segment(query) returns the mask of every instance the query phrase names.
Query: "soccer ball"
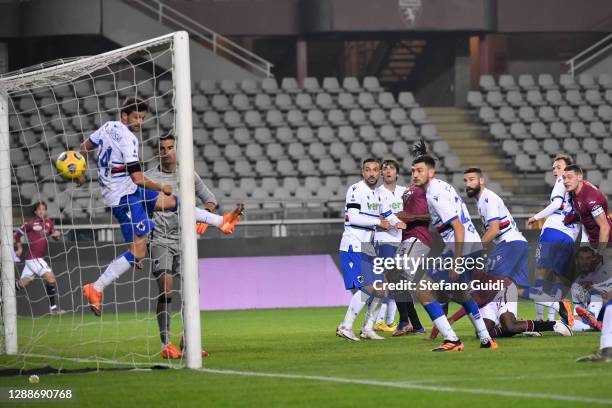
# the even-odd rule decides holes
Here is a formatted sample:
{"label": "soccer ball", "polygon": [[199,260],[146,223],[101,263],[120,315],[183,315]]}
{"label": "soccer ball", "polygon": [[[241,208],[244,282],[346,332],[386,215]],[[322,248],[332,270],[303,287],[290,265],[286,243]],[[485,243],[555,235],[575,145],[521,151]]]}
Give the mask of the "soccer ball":
{"label": "soccer ball", "polygon": [[56,167],[62,177],[68,180],[73,180],[77,179],[82,176],[86,168],[86,161],[84,157],[78,152],[74,151],[66,151],[59,155],[56,161]]}

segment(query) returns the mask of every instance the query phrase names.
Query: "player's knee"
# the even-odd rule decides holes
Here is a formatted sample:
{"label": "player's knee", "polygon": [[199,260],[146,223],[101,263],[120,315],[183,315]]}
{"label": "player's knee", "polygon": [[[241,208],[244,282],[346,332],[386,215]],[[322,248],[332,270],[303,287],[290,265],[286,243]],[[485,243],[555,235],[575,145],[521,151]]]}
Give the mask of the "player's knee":
{"label": "player's knee", "polygon": [[137,260],[142,260],[146,255],[146,237],[144,240],[140,240],[133,243],[131,250],[132,253]]}
{"label": "player's knee", "polygon": [[50,286],[55,286],[56,284],[55,276],[52,274],[48,273],[47,275],[46,273],[45,280],[46,284]]}
{"label": "player's knee", "polygon": [[160,293],[158,297],[158,302],[168,304],[172,302],[172,298],[171,294],[161,293]]}

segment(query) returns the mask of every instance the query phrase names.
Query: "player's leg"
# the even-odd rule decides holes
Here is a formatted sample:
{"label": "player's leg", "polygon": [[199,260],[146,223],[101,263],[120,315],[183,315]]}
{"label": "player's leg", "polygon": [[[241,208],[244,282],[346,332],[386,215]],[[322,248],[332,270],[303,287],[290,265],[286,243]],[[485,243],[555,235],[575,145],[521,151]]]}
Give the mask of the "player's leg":
{"label": "player's leg", "polygon": [[336,335],[353,341],[357,341],[360,339],[353,333],[353,325],[356,318],[366,304],[371,296],[360,290],[363,279],[361,276],[361,253],[354,252],[350,246],[348,251],[339,251],[341,270],[346,290],[356,289],[352,296],[344,318],[336,330]]}
{"label": "player's leg", "polygon": [[[435,297],[432,291],[418,287],[416,294],[418,300],[422,304],[429,316],[435,326],[442,335],[444,339],[443,344],[431,351],[436,352],[446,352],[459,351],[463,350],[464,346],[452,328],[442,308],[442,306]],[[426,276],[423,279],[424,285],[433,281],[430,277]]]}
{"label": "player's leg", "polygon": [[604,315],[603,317],[601,337],[599,350],[592,354],[577,359],[578,362],[612,362],[612,300],[610,297],[612,293],[609,292],[607,302],[603,310]]}
{"label": "player's leg", "polygon": [[41,278],[43,279],[46,293],[48,297],[50,305],[50,313],[58,315],[66,313],[58,306],[56,296],[57,288],[57,284],[55,276],[51,270],[47,271],[42,273]]}
{"label": "player's leg", "polygon": [[[243,204],[239,204],[235,209],[222,216],[210,212],[195,206],[195,217],[197,222],[213,225],[217,227],[226,234],[231,234],[235,226],[239,221],[244,208]],[[161,193],[151,191],[146,201],[151,202],[151,211],[165,211],[178,212],[179,200],[176,195],[168,195]]]}
{"label": "player's leg", "polygon": [[467,291],[454,292],[454,298],[461,304],[464,309],[466,314],[472,323],[481,342],[481,348],[487,348],[494,349],[498,348],[497,344],[492,339],[482,318],[478,305]]}

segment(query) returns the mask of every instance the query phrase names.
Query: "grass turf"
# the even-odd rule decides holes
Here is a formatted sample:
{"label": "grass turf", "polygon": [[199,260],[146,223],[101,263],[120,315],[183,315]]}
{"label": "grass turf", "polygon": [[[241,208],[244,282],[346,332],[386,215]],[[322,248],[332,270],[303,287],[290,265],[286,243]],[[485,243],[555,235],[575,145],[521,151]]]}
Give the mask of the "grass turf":
{"label": "grass turf", "polygon": [[[612,364],[574,363],[575,358],[599,348],[599,333],[580,333],[568,339],[550,333],[541,338],[512,338],[499,340],[500,350],[480,350],[471,325],[465,318],[456,324],[456,330],[467,346],[462,353],[430,353],[429,349],[438,344],[417,336],[351,343],[333,336],[335,328],[344,313],[345,308],[321,308],[206,312],[202,316],[204,346],[212,355],[203,361],[205,369],[225,371],[195,371],[183,369],[129,370],[71,373],[59,375],[41,375],[41,381],[36,387],[28,384],[27,375],[43,366],[61,367],[65,370],[113,366],[94,362],[115,358],[131,369],[133,361],[147,367],[165,362],[158,356],[159,343],[155,318],[147,314],[107,314],[102,321],[88,315],[66,315],[61,318],[19,319],[20,351],[38,354],[61,354],[65,357],[90,358],[84,362],[33,357],[21,358],[0,356],[0,368],[25,368],[27,374],[0,376],[0,387],[72,388],[76,399],[62,404],[82,407],[97,406],[221,406],[353,406],[366,403],[408,405],[412,407],[461,406],[536,406],[540,407],[612,405]],[[239,375],[226,370],[255,373],[293,374],[297,377]],[[533,316],[533,305],[521,304],[519,311],[522,316]],[[432,324],[419,307],[420,316],[428,328]],[[175,316],[173,331],[177,331],[179,323]]]}

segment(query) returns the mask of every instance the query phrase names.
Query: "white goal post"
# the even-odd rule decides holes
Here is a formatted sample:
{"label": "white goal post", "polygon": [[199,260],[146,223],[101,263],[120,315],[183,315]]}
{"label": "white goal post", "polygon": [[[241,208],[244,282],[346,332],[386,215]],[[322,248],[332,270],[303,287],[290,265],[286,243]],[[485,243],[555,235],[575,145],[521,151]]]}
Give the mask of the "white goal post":
{"label": "white goal post", "polygon": [[[50,121],[70,121],[74,134],[57,130],[53,136],[62,139],[64,148],[78,150],[75,140],[83,140],[105,121],[117,116],[118,110],[103,106],[104,100],[120,99],[124,92],[154,87],[153,95],[149,97],[155,107],[151,116],[161,116],[163,97],[157,95],[160,81],[173,82],[165,97],[171,99],[171,108],[163,108],[166,122],[163,129],[158,118],[151,119],[147,151],[154,152],[152,145],[163,133],[171,132],[176,136],[178,161],[180,238],[182,313],[185,340],[184,363],[189,369],[202,367],[197,242],[195,229],[194,156],[193,148],[189,37],[187,32],[180,31],[98,55],[53,62],[0,76],[0,228],[2,280],[1,304],[3,329],[1,354],[24,356],[36,349],[34,342],[43,337],[45,333],[35,333],[23,340],[18,330],[19,324],[15,287],[16,273],[13,248],[14,211],[22,211],[29,203],[20,201],[26,196],[17,174],[22,163],[10,163],[15,140],[36,135],[32,145],[43,144],[48,152],[46,159],[32,165],[34,178],[31,202],[40,197],[44,186],[49,185],[56,194],[69,196],[61,182],[56,182],[57,175],[44,176],[55,161],[50,144],[46,144],[51,137],[47,129],[53,126],[63,126]],[[67,269],[70,282],[67,310],[73,317],[61,317],[71,330],[78,330],[82,339],[84,330],[103,332],[105,324],[121,325],[119,316],[97,324],[89,322],[89,315],[80,290],[83,279],[79,261],[79,268]],[[114,350],[108,359],[80,351],[73,355],[63,350],[57,350],[64,360],[128,364],[140,357],[147,363],[154,363],[159,354],[151,351],[149,345],[157,335],[149,334],[154,319],[145,317],[147,352],[121,357]],[[17,107],[10,101],[29,98],[33,101],[23,103],[34,105],[26,116],[27,125],[22,124]],[[104,213],[104,208],[96,208],[101,200],[97,183],[92,179],[89,210]],[[74,103],[77,107],[73,117],[67,114],[71,100],[59,94],[58,87],[70,86],[74,91]],[[76,88],[81,81],[93,86],[93,95],[79,95]],[[105,96],[95,87],[101,77],[104,84],[115,87]],[[79,251],[79,246],[64,244],[66,264],[73,251]],[[71,203],[62,219],[75,220],[74,208]],[[15,116],[20,129],[9,129],[9,115]],[[153,71],[148,79],[137,78],[136,73],[142,71],[146,69]],[[75,347],[79,339],[68,337],[66,347]],[[158,153],[140,159],[152,161],[159,158]],[[150,275],[148,270],[134,271],[145,276]],[[21,151],[31,152],[28,143]],[[133,74],[134,79],[118,81]],[[89,162],[88,173],[96,166]],[[59,118],[51,112],[54,108],[59,112]],[[105,258],[97,267],[103,266],[108,263]],[[128,82],[129,90],[122,88],[124,82]],[[164,55],[157,57],[160,49],[164,50]],[[89,219],[93,224],[93,215],[88,214]],[[128,66],[123,70],[114,66]],[[138,138],[144,144],[144,135]],[[129,299],[134,305],[138,299]]]}

